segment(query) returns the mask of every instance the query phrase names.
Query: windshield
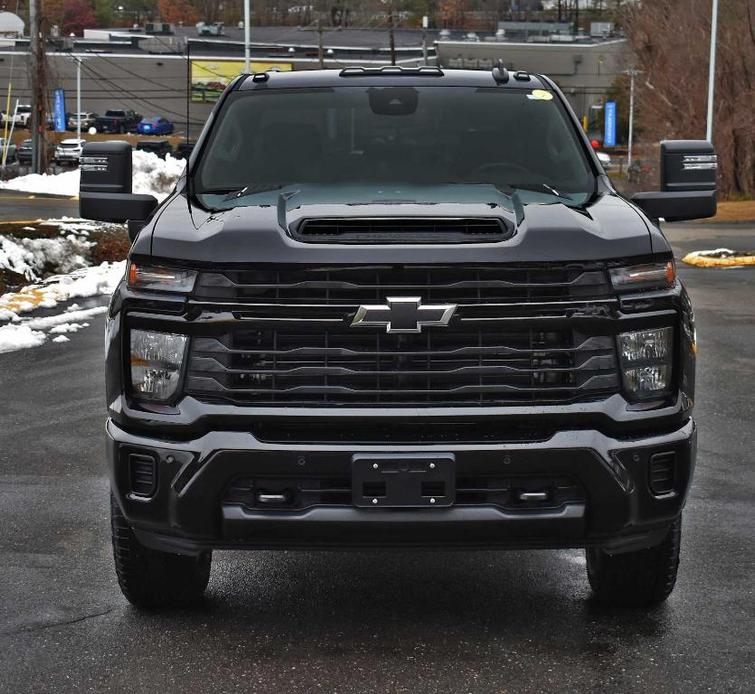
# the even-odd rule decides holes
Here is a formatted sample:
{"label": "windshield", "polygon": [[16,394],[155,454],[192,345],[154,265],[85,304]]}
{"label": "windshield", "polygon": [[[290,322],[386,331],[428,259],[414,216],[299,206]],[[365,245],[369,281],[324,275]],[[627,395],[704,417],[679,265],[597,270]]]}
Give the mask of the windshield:
{"label": "windshield", "polygon": [[524,202],[559,202],[582,205],[595,190],[595,179],[582,146],[562,104],[550,91],[486,88],[389,86],[235,92],[229,96],[195,173],[192,188],[203,204],[214,209],[266,203],[285,189],[318,188],[332,189],[355,183],[365,196],[387,186],[408,198],[422,202],[421,191],[439,187],[492,185],[509,194],[515,189]]}

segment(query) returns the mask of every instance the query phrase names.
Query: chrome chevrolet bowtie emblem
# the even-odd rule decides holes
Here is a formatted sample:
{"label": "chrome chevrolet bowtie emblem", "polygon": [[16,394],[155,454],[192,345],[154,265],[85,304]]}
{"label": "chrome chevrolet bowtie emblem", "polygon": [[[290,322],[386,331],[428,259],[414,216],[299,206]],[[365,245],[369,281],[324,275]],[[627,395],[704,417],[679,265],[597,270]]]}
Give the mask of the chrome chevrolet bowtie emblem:
{"label": "chrome chevrolet bowtie emblem", "polygon": [[420,297],[388,297],[384,305],[361,305],[351,323],[352,327],[385,327],[387,333],[420,333],[424,326],[437,326],[444,327],[448,325],[457,307],[455,304],[430,305],[423,305]]}

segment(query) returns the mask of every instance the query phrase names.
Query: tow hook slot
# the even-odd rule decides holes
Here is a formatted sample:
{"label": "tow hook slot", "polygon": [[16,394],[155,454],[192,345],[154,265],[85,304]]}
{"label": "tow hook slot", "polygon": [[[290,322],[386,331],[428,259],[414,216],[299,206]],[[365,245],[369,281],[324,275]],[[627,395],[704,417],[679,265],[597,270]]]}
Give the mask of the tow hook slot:
{"label": "tow hook slot", "polygon": [[517,494],[517,500],[523,503],[538,502],[544,502],[550,500],[550,493],[544,490],[530,491],[520,490]]}
{"label": "tow hook slot", "polygon": [[256,500],[260,505],[269,506],[281,506],[289,504],[289,495],[285,492],[281,492],[271,493],[263,491],[259,491],[256,496]]}

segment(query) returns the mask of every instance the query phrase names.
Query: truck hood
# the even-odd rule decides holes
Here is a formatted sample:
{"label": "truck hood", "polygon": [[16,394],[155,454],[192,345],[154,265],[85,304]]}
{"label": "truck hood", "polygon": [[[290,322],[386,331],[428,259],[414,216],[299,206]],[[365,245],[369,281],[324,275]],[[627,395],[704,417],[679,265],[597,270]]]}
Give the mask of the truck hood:
{"label": "truck hood", "polygon": [[[182,261],[199,265],[247,263],[487,263],[603,260],[648,255],[668,248],[661,234],[646,222],[637,209],[613,192],[597,195],[583,207],[570,206],[553,197],[542,196],[544,202],[521,204],[519,196],[509,197],[490,185],[462,186],[465,190],[449,198],[448,191],[436,193],[445,200],[409,201],[391,197],[389,192],[368,202],[344,202],[343,192],[336,201],[332,193],[314,189],[288,194],[273,193],[254,204],[218,212],[209,212],[190,202],[180,190],[168,199],[140,235],[133,250],[135,254],[150,254],[159,259]],[[354,218],[375,216],[418,217],[501,217],[513,231],[508,239],[494,243],[369,245],[306,243],[294,240],[284,229],[302,218],[339,217]]]}

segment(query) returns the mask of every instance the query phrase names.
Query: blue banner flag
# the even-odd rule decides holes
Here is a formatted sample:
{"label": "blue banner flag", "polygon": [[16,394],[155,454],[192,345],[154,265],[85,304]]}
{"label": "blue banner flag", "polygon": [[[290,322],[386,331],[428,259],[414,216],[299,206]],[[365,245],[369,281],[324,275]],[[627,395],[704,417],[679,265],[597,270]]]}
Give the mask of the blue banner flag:
{"label": "blue banner flag", "polygon": [[605,120],[603,145],[606,147],[611,147],[616,146],[616,102],[610,101],[605,103]]}
{"label": "blue banner flag", "polygon": [[54,89],[54,107],[53,111],[54,123],[55,132],[66,132],[65,90],[61,89]]}

